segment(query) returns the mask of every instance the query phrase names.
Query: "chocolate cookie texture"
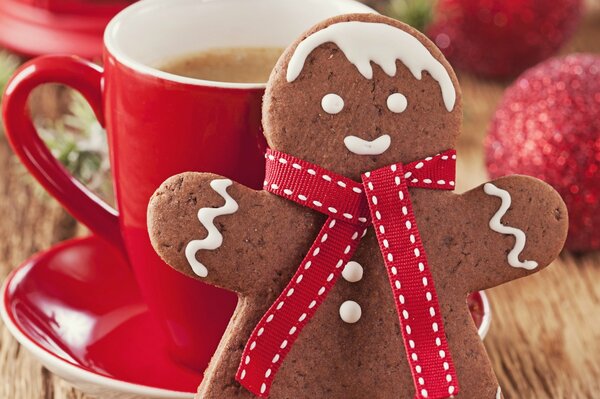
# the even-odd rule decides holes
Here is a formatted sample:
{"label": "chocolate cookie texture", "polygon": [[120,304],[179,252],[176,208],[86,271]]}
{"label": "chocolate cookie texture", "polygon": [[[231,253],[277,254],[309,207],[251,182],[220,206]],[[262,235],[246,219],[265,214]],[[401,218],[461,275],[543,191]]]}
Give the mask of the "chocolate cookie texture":
{"label": "chocolate cookie texture", "polygon": [[185,173],[168,179],[153,196],[148,209],[150,238],[156,250],[167,263],[183,273],[239,294],[239,305],[197,392],[199,398],[255,397],[290,398],[501,398],[502,394],[466,304],[467,293],[488,288],[543,270],[559,253],[566,237],[567,211],[559,195],[545,183],[525,176],[510,176],[492,181],[461,195],[454,194],[454,147],[462,119],[461,92],[454,72],[440,52],[425,36],[400,22],[378,15],[357,14],[333,18],[314,26],[285,51],[270,77],[263,105],[263,124],[270,149],[266,157],[267,173],[264,191],[255,191],[223,177],[205,173]]}

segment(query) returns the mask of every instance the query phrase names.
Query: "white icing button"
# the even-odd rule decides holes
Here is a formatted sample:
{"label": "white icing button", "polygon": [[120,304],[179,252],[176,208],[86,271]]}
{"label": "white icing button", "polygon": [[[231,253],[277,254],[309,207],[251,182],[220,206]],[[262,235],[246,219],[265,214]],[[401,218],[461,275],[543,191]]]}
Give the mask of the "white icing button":
{"label": "white icing button", "polygon": [[361,317],[362,311],[360,305],[354,301],[349,300],[342,303],[339,309],[340,317],[344,322],[352,324],[358,322]]}
{"label": "white icing button", "polygon": [[330,114],[337,114],[343,110],[344,106],[344,100],[339,95],[332,93],[326,95],[322,98],[321,105],[324,111]]}
{"label": "white icing button", "polygon": [[387,106],[390,111],[396,113],[401,113],[405,111],[407,107],[408,103],[406,98],[403,94],[399,93],[392,93],[387,99]]}
{"label": "white icing button", "polygon": [[363,267],[359,263],[354,261],[351,261],[347,263],[342,272],[342,277],[347,281],[352,283],[357,282],[361,280],[363,276]]}

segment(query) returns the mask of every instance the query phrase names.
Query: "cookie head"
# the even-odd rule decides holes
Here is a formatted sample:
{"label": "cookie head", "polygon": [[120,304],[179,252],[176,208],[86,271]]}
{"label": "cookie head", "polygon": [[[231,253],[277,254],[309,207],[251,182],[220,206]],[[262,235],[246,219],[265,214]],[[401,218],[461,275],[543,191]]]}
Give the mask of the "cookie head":
{"label": "cookie head", "polygon": [[363,172],[397,162],[407,162],[452,148],[459,133],[462,116],[460,91],[455,74],[437,47],[423,35],[405,24],[383,16],[368,14],[356,14],[332,18],[316,26],[294,44],[282,55],[269,80],[263,106],[263,122],[268,143],[273,148],[293,155],[355,179]]}

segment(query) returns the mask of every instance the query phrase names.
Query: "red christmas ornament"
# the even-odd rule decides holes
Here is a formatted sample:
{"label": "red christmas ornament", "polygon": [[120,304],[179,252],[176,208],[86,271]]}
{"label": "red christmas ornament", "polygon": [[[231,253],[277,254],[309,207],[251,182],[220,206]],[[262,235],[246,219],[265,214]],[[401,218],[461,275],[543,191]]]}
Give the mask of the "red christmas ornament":
{"label": "red christmas ornament", "polygon": [[485,77],[500,78],[515,76],[532,66],[554,54],[571,35],[575,29],[581,16],[582,0],[439,0],[434,13],[433,21],[428,30],[428,34],[441,49],[454,66]]}
{"label": "red christmas ornament", "polygon": [[586,251],[600,248],[600,56],[579,54],[549,60],[525,72],[507,91],[493,119],[486,143],[487,166],[491,177],[497,177],[508,174],[526,174],[545,180],[560,192],[569,209],[570,229],[566,247],[574,251]]}

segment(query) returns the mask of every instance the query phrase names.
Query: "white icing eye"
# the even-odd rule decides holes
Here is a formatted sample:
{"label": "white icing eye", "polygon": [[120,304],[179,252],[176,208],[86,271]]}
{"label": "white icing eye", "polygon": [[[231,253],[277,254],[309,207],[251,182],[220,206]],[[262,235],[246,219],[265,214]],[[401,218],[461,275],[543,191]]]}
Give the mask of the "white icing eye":
{"label": "white icing eye", "polygon": [[392,93],[387,99],[387,106],[390,111],[396,113],[401,113],[405,111],[408,105],[406,97],[400,93]]}
{"label": "white icing eye", "polygon": [[331,93],[324,96],[321,101],[322,109],[326,112],[330,114],[337,114],[342,111],[344,105],[344,101],[338,94]]}

